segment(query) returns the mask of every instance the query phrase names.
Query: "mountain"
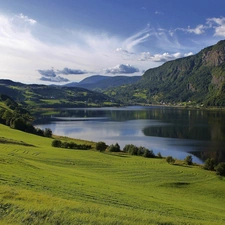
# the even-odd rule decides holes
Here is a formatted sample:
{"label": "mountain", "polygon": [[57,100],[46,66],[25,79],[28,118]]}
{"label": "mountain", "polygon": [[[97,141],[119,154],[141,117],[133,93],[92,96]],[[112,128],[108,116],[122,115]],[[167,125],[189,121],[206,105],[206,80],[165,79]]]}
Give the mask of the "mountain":
{"label": "mountain", "polygon": [[88,77],[82,80],[82,82],[81,80],[79,84],[81,85],[90,84],[95,84],[99,82],[108,78],[107,76],[99,75],[94,75],[89,77]]}
{"label": "mountain", "polygon": [[61,86],[29,84],[30,85],[11,81],[12,80],[0,80],[0,93],[8,96],[22,105],[32,109],[43,108],[70,107],[103,106],[113,105],[117,105],[111,96],[110,98],[104,94],[82,88],[78,87],[67,87]]}
{"label": "mountain", "polygon": [[122,88],[114,89],[110,89],[104,92],[124,102],[125,101],[129,103],[133,102],[146,103],[167,103],[190,102],[207,106],[225,106],[225,40],[223,40],[214,45],[206,48],[200,51],[198,54],[167,62],[161,66],[147,70],[142,77],[140,81]]}
{"label": "mountain", "polygon": [[85,88],[91,90],[96,90],[100,91],[105,90],[109,88],[118,87],[123,85],[132,84],[140,80],[141,78],[141,76],[130,76],[132,77],[124,76],[114,76],[112,77],[100,75],[94,75],[84,79],[78,83],[71,83],[64,85],[66,86],[80,87]]}

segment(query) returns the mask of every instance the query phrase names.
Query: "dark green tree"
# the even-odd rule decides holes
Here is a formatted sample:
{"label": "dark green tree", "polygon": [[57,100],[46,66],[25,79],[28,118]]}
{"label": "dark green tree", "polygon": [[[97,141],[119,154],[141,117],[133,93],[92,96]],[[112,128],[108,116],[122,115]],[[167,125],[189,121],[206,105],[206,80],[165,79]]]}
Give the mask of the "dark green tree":
{"label": "dark green tree", "polygon": [[49,128],[45,128],[44,132],[44,136],[47,137],[52,137],[52,130]]}
{"label": "dark green tree", "polygon": [[193,156],[190,155],[186,156],[186,158],[184,160],[187,165],[192,165],[193,163],[192,157]]}
{"label": "dark green tree", "polygon": [[102,142],[97,142],[96,145],[96,150],[100,151],[101,152],[105,151],[108,146],[105,144],[105,142],[100,141]]}
{"label": "dark green tree", "polygon": [[118,143],[117,142],[114,146],[113,144],[109,146],[108,150],[111,152],[120,152],[120,147]]}
{"label": "dark green tree", "polygon": [[216,166],[214,158],[209,158],[207,159],[206,160],[204,164],[203,168],[207,170],[211,170],[214,171],[215,169],[215,164]]}
{"label": "dark green tree", "polygon": [[10,126],[11,128],[20,130],[25,131],[27,126],[26,125],[26,121],[21,117],[17,117],[19,118],[12,118],[10,122]]}
{"label": "dark green tree", "polygon": [[42,129],[38,128],[36,128],[35,131],[36,134],[40,136],[44,136],[44,131]]}
{"label": "dark green tree", "polygon": [[157,155],[158,158],[162,158],[162,156],[160,152],[158,152]]}
{"label": "dark green tree", "polygon": [[52,141],[52,146],[55,147],[61,147],[62,146],[62,142],[59,140],[56,139]]}
{"label": "dark green tree", "polygon": [[216,174],[221,176],[225,176],[225,162],[223,162],[219,163],[215,168],[216,172]]}
{"label": "dark green tree", "polygon": [[174,164],[175,163],[175,159],[171,156],[167,156],[169,157],[166,157],[166,161],[170,164]]}

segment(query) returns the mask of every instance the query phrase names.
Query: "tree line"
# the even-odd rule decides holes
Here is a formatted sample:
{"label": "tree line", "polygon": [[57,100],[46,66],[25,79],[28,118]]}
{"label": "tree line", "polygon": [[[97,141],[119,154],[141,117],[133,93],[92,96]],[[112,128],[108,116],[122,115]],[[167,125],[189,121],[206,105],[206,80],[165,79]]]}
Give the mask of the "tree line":
{"label": "tree line", "polygon": [[26,110],[22,108],[13,100],[9,97],[5,95],[1,94],[0,97],[0,101],[4,103],[7,108],[4,108],[0,109],[0,123],[8,126],[14,129],[20,130],[25,132],[47,137],[52,137],[52,133],[51,129],[47,128],[43,130],[38,128],[35,128],[32,124],[33,119],[29,112]]}
{"label": "tree line", "polygon": [[72,142],[62,142],[61,140],[55,139],[52,142],[52,146],[55,147],[60,148],[75,149],[84,150],[88,150],[92,148],[92,146],[90,145],[82,144],[78,144],[74,142],[70,141]]}
{"label": "tree line", "polygon": [[[110,152],[122,152],[127,153],[131,155],[141,156],[149,158],[163,158],[161,154],[162,153],[158,153],[156,156],[153,151],[141,146],[139,147],[136,146],[132,144],[128,144],[123,147],[122,151],[118,143],[107,146],[104,142],[97,142],[96,145],[96,150],[103,152],[107,150]],[[207,170],[216,171],[216,174],[221,176],[225,176],[225,162],[220,162],[218,165],[213,158],[209,158],[204,162],[203,169]],[[192,155],[187,155],[184,160],[185,165],[194,165]],[[168,156],[164,159],[170,164],[175,164],[176,159],[171,156]]]}

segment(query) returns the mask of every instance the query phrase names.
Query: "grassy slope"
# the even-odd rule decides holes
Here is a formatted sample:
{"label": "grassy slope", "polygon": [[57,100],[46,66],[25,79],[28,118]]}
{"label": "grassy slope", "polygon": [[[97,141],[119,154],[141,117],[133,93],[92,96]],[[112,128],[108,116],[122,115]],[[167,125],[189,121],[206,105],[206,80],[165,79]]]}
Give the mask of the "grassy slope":
{"label": "grassy slope", "polygon": [[0,144],[0,224],[136,224],[207,224],[214,225],[225,224],[225,210],[224,206],[225,192],[225,179],[217,177],[213,172],[206,171],[197,166],[193,167],[167,164],[164,159],[148,159],[140,157],[121,155],[112,155],[95,151],[86,151],[51,148],[52,140],[28,134],[0,125],[0,136],[29,144],[36,147],[11,144]]}

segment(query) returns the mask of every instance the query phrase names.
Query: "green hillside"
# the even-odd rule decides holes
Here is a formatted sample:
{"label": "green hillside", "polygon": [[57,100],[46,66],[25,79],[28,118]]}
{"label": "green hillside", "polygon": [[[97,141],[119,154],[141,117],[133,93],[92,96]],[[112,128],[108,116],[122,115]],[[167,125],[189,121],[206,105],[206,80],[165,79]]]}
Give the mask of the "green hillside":
{"label": "green hillside", "polygon": [[206,106],[225,106],[225,41],[220,41],[215,45],[204,49],[195,55],[167,62],[159,67],[150,69],[145,72],[140,81],[132,85],[128,85],[115,89],[107,90],[105,93],[114,97],[124,102],[131,103],[161,103],[170,104],[182,102],[191,102]]}
{"label": "green hillside", "polygon": [[8,80],[0,80],[0,94],[4,94],[9,96],[16,101],[21,104],[25,107],[33,109],[42,108],[47,108],[70,107],[77,107],[96,106],[100,106],[117,105],[113,100],[112,98],[107,96],[103,94],[88,90],[83,88],[75,87],[54,86],[40,85],[32,84],[34,85],[23,84],[15,82]]}
{"label": "green hillside", "polygon": [[[225,210],[224,206],[225,192],[225,179],[217,176],[212,172],[204,170],[199,166],[188,166],[181,163],[173,165],[166,163],[165,159],[152,159],[118,153],[117,154],[101,153],[94,150],[75,150],[50,147],[53,139],[29,134],[0,125],[0,137],[7,141],[0,143],[0,224],[67,224],[107,224],[111,225],[120,224],[132,225],[145,224],[178,225],[182,224],[221,225],[225,223]],[[84,143],[80,140],[74,140],[79,143]],[[93,147],[95,143],[90,143]]]}

